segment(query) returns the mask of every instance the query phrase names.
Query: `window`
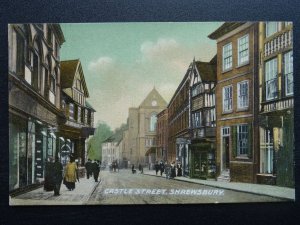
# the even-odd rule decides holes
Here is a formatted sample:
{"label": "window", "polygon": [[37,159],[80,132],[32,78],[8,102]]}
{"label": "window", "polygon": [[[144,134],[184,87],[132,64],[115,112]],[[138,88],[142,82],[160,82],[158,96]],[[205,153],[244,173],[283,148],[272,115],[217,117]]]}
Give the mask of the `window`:
{"label": "window", "polygon": [[259,133],[260,135],[260,147],[261,151],[260,158],[261,159],[260,170],[261,173],[267,173],[272,174],[273,172],[273,158],[274,150],[272,132],[269,130],[265,130],[261,128]]}
{"label": "window", "polygon": [[249,60],[249,36],[248,34],[238,39],[238,65],[241,65],[247,63]]}
{"label": "window", "polygon": [[69,117],[70,119],[74,119],[74,104],[70,103],[69,106]]}
{"label": "window", "polygon": [[249,101],[249,82],[247,81],[242,81],[237,84],[237,104],[239,109],[243,109],[248,107]]}
{"label": "window", "polygon": [[277,77],[277,58],[275,58],[271,60],[266,62],[265,65],[265,80],[266,96],[266,100],[271,100],[277,98],[277,82],[278,84]]}
{"label": "window", "polygon": [[81,108],[82,107],[78,106],[77,119],[78,122],[81,122]]}
{"label": "window", "polygon": [[292,95],[293,93],[293,51],[287,52],[289,53],[284,54],[284,69],[285,83],[285,87],[286,95]]}
{"label": "window", "polygon": [[238,155],[247,155],[248,153],[248,125],[238,125],[237,128],[237,151]]}
{"label": "window", "polygon": [[151,115],[150,122],[150,131],[155,131],[156,129],[157,119],[156,114],[152,114],[154,115]]}
{"label": "window", "polygon": [[223,71],[231,69],[232,65],[232,43],[230,43],[224,46],[223,47]]}
{"label": "window", "polygon": [[285,27],[292,25],[292,22],[285,22]]}
{"label": "window", "polygon": [[227,112],[232,110],[232,86],[225,86],[227,87],[223,87],[223,112]]}
{"label": "window", "polygon": [[24,75],[25,65],[25,59],[24,55],[25,47],[25,42],[22,36],[17,32],[16,32],[17,50],[17,54],[16,71],[17,75],[23,76]]}
{"label": "window", "polygon": [[223,127],[222,130],[222,136],[230,136],[230,127]]}
{"label": "window", "polygon": [[268,37],[277,32],[278,30],[278,22],[266,22],[266,37]]}
{"label": "window", "polygon": [[54,76],[52,74],[50,77],[50,91],[53,93],[55,93],[56,85],[56,80]]}

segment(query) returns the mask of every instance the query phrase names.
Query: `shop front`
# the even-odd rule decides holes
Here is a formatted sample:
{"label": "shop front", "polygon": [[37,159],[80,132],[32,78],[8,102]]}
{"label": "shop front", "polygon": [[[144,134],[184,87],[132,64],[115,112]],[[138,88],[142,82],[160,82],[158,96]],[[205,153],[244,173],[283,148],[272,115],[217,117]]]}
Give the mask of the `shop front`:
{"label": "shop front", "polygon": [[215,152],[214,143],[212,142],[203,142],[199,143],[196,143],[191,145],[191,178],[208,179],[215,179],[216,170],[215,161]]}
{"label": "shop front", "polygon": [[55,157],[56,151],[56,136],[54,132],[55,128],[34,118],[22,116],[10,113],[9,118],[9,192],[36,184],[40,184],[44,179],[45,167],[45,163],[48,157]]}
{"label": "shop front", "polygon": [[185,138],[177,138],[176,141],[176,161],[181,163],[181,164],[183,168],[183,176],[190,176],[190,163],[189,165],[190,159],[190,152],[189,148],[190,144],[190,140]]}

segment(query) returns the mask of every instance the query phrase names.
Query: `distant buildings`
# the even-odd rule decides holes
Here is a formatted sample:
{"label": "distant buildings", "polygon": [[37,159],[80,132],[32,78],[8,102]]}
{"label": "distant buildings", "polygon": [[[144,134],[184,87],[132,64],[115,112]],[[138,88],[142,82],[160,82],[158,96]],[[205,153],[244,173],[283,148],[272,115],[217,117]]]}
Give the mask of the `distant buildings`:
{"label": "distant buildings", "polygon": [[112,136],[105,140],[102,144],[102,164],[105,165],[110,165],[114,162],[116,162],[119,164],[121,156],[120,154],[122,149],[122,145],[120,145],[120,141],[118,141]]}
{"label": "distant buildings", "polygon": [[154,87],[153,89],[147,96],[138,108],[129,108],[128,126],[128,130],[123,135],[123,147],[122,154],[123,160],[125,165],[132,164],[136,165],[141,164],[154,164],[157,159],[162,159],[162,153],[157,147],[157,114],[166,108],[166,102],[157,91]]}

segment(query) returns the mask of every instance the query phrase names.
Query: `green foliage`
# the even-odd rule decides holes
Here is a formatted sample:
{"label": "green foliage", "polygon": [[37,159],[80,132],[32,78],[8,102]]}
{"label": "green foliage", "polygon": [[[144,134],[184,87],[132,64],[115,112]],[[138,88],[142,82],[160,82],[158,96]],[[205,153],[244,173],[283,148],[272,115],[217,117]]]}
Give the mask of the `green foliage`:
{"label": "green foliage", "polygon": [[97,126],[94,136],[89,140],[88,145],[87,153],[88,157],[89,158],[93,160],[101,160],[102,156],[102,143],[108,138],[113,135],[113,133],[110,127],[104,122],[100,122]]}
{"label": "green foliage", "polygon": [[123,134],[124,131],[128,129],[128,125],[126,124],[122,124],[120,127],[115,129],[114,134],[114,139],[117,143],[118,142],[121,140],[122,140]]}

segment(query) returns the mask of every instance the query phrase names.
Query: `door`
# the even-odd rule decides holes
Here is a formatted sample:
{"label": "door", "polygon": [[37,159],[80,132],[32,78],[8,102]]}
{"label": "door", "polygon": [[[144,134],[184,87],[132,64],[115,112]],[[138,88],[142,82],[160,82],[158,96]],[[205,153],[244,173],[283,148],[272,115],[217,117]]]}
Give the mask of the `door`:
{"label": "door", "polygon": [[205,179],[207,178],[207,152],[202,152],[198,151],[194,153],[193,172],[193,176],[198,178]]}
{"label": "door", "polygon": [[227,137],[223,137],[223,170],[225,170],[229,169],[229,159],[230,161],[229,154],[229,136],[225,136]]}

